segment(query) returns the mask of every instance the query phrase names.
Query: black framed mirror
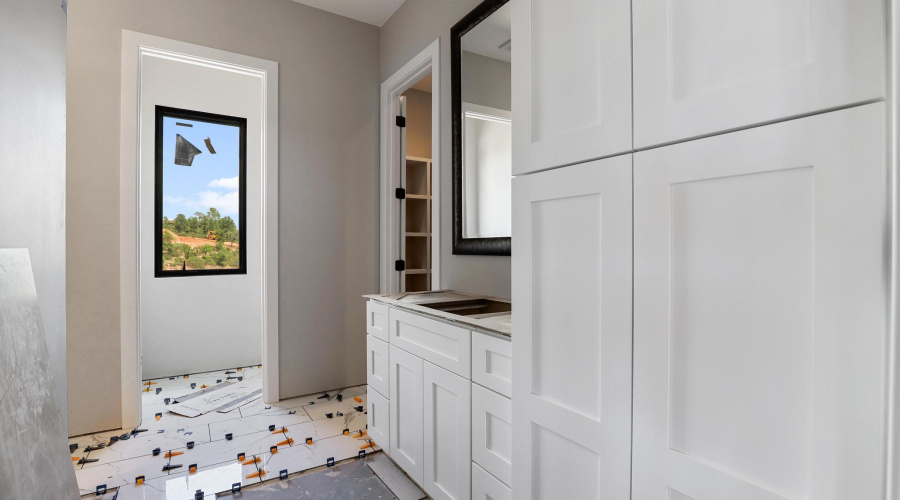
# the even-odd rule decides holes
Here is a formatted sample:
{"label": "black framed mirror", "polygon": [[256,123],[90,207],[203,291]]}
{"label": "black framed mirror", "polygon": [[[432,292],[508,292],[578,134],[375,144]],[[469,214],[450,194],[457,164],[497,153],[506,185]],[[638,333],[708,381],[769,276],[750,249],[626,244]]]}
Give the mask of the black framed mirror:
{"label": "black framed mirror", "polygon": [[456,255],[511,255],[511,81],[510,64],[511,48],[509,0],[485,0],[451,28],[453,208],[453,227],[452,252]]}

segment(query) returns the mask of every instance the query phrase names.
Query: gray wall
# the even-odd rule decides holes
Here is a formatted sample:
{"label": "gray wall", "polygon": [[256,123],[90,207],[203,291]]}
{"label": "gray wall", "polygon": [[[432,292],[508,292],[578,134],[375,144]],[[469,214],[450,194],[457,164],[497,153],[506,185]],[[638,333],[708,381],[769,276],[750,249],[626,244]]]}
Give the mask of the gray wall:
{"label": "gray wall", "polygon": [[71,0],[69,7],[69,72],[68,227],[69,359],[79,361],[70,364],[70,435],[114,428],[121,426],[118,245],[119,187],[119,122],[121,29],[127,29],[277,61],[280,74],[280,209],[280,318],[280,390],[282,398],[320,390],[365,383],[364,303],[359,295],[376,291],[377,287],[379,40],[378,28],[286,0],[156,0],[149,2],[109,0]]}
{"label": "gray wall", "polygon": [[65,426],[66,390],[66,249],[65,245],[66,125],[66,18],[58,0],[3,0],[0,4],[0,248],[28,248],[33,266],[42,319],[49,352],[49,359]]}
{"label": "gray wall", "polygon": [[462,75],[461,88],[462,100],[464,102],[511,111],[511,64],[502,60],[490,58],[473,52],[462,51],[461,56]]}
{"label": "gray wall", "polygon": [[452,256],[452,185],[451,166],[452,152],[450,66],[450,28],[464,16],[479,4],[480,0],[407,0],[381,28],[380,38],[381,44],[380,77],[383,82],[440,36],[441,78],[440,84],[441,100],[441,194],[442,288],[478,293],[506,298],[510,297],[511,262],[509,257],[483,256]]}

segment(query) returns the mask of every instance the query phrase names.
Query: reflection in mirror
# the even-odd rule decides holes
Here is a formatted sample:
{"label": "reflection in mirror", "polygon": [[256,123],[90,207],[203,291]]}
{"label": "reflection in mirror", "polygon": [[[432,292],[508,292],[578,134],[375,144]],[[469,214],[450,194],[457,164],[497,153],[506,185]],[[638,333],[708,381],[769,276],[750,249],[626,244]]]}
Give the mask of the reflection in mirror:
{"label": "reflection in mirror", "polygon": [[509,255],[511,230],[511,129],[512,125],[511,102],[511,51],[510,4],[505,0],[487,0],[452,28],[453,90],[454,227],[453,254]]}
{"label": "reflection in mirror", "polygon": [[511,237],[511,115],[509,111],[464,102],[463,137],[463,149],[464,231],[464,238]]}

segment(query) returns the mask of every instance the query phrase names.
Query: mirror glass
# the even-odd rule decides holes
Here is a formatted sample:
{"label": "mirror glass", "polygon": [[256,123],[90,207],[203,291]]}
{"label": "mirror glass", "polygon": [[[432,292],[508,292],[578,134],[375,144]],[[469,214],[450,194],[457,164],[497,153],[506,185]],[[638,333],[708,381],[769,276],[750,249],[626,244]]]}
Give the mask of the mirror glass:
{"label": "mirror glass", "polygon": [[461,209],[462,235],[463,239],[494,238],[507,238],[511,236],[511,54],[510,3],[505,3],[485,17],[460,37],[460,73],[459,77],[461,109],[457,110],[461,115],[459,136],[462,150],[459,155],[462,178]]}

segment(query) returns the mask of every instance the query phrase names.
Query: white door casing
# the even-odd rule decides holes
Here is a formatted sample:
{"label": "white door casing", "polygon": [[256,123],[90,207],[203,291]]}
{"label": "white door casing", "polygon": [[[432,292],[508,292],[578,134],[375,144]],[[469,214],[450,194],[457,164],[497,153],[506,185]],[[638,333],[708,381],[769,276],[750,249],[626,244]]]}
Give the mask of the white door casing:
{"label": "white door casing", "polygon": [[885,291],[887,274],[884,139],[884,105],[879,103],[638,153],[635,157],[634,450],[633,499],[754,500],[879,500],[884,498]]}
{"label": "white door casing", "polygon": [[512,105],[515,113],[513,131],[513,174],[517,175],[608,156],[632,149],[631,71],[631,2],[627,0],[516,0],[512,8],[512,35],[515,45],[512,55]]}
{"label": "white door casing", "polygon": [[724,2],[713,0],[633,0],[634,76],[634,144],[637,149],[713,134],[882,98],[885,94],[885,2],[878,0],[744,0]]}
{"label": "white door casing", "polygon": [[513,426],[512,497],[521,500],[557,498],[595,498],[626,499],[630,497],[632,296],[632,155],[622,156],[514,178],[513,187],[515,251],[512,256],[513,323],[517,326],[513,342]]}

